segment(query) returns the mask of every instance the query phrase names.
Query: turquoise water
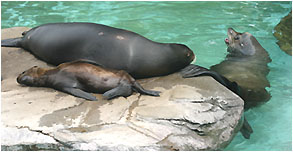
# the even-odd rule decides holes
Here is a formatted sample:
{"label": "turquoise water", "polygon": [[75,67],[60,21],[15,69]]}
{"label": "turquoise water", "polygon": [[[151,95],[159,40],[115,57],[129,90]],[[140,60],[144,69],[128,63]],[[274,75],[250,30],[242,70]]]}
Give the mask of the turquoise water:
{"label": "turquoise water", "polygon": [[269,65],[271,71],[268,76],[271,85],[268,89],[272,96],[271,100],[265,104],[259,107],[251,109],[245,113],[247,118],[255,131],[249,140],[245,140],[240,133],[236,136],[226,150],[263,150],[263,151],[274,150],[278,151],[285,150],[292,150],[292,58],[280,50],[272,33],[274,28],[279,22],[281,18],[287,15],[290,11],[292,6],[292,2],[1,2],[2,6],[1,28],[21,26],[33,27],[41,24],[55,22],[92,22],[104,24],[120,28],[124,28],[138,33],[150,39],[161,42],[173,42],[186,44],[193,50],[197,57],[196,64],[206,67],[209,67],[222,61],[227,54],[224,40],[226,37],[226,31],[229,26],[240,32],[248,32],[252,33],[269,53],[272,61]]}

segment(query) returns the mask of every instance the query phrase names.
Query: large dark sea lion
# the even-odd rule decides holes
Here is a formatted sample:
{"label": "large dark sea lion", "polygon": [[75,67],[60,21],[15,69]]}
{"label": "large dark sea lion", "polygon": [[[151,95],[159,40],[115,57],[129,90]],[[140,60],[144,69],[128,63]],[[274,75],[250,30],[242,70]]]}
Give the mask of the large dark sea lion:
{"label": "large dark sea lion", "polygon": [[135,78],[145,78],[157,76],[161,76],[173,73],[185,67],[191,63],[195,57],[192,51],[186,46],[182,44],[170,43],[160,43],[152,41],[136,33],[130,31],[93,23],[53,23],[41,25],[23,33],[23,37],[3,40],[1,42],[1,46],[8,47],[20,47],[31,52],[33,54],[38,58],[50,64],[57,65],[67,62],[84,59],[93,61],[108,68],[119,70],[124,70]]}
{"label": "large dark sea lion", "polygon": [[71,94],[72,95],[89,100],[98,100],[94,96],[87,92],[100,93],[104,93],[103,96],[107,99],[111,99],[120,96],[126,97],[131,95],[133,91],[140,92],[138,93],[154,96],[159,96],[159,92],[157,91],[146,90],[129,75],[129,74],[122,70],[118,71],[118,70],[107,69],[97,65],[91,62],[82,60],[83,61],[75,61],[67,63],[60,64],[58,67],[50,69],[46,69],[35,66],[25,71],[17,77],[17,82],[28,86],[43,87],[48,87]]}
{"label": "large dark sea lion", "polygon": [[246,109],[259,105],[269,100],[271,97],[270,93],[266,89],[266,87],[270,87],[270,84],[266,77],[269,72],[268,64],[271,60],[267,52],[259,43],[253,35],[247,32],[243,33],[239,33],[229,27],[228,32],[228,38],[224,40],[228,47],[227,51],[229,52],[225,60],[220,63],[210,67],[210,71],[202,67],[194,65],[187,67],[181,71],[183,77],[191,77],[203,75],[211,76],[219,82],[238,95],[244,100]]}

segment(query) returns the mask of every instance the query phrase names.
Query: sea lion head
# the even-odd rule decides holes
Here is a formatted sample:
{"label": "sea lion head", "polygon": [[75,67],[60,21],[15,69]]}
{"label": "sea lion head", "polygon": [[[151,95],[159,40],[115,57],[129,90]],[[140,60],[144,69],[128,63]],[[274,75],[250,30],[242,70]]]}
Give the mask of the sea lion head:
{"label": "sea lion head", "polygon": [[228,47],[227,50],[231,55],[239,56],[250,56],[254,55],[256,51],[255,50],[254,46],[251,39],[255,39],[251,34],[247,32],[241,33],[236,32],[233,28],[228,28],[227,34],[228,36],[229,37],[225,39],[225,43],[226,43]]}
{"label": "sea lion head", "polygon": [[173,51],[172,54],[175,54],[176,57],[177,58],[172,60],[178,62],[179,65],[183,65],[186,66],[190,64],[195,58],[195,56],[193,52],[190,48],[183,44],[172,43],[171,46]]}
{"label": "sea lion head", "polygon": [[41,83],[40,76],[44,74],[44,69],[37,67],[39,66],[35,66],[21,73],[17,78],[17,82],[20,84],[26,85],[29,86],[40,86],[44,83],[42,81]]}

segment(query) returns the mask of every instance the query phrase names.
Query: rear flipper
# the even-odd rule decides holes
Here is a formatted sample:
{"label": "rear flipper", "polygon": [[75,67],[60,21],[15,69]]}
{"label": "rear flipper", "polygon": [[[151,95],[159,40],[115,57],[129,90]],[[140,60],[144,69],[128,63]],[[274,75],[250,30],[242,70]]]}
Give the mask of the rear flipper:
{"label": "rear flipper", "polygon": [[244,121],[241,129],[240,130],[240,131],[244,137],[244,138],[249,139],[250,139],[250,136],[253,132],[253,130],[248,122],[244,116]]}
{"label": "rear flipper", "polygon": [[67,87],[68,88],[63,88],[59,90],[62,91],[77,97],[83,98],[87,100],[96,101],[97,101],[96,97],[89,93],[79,89],[75,88],[71,88]]}
{"label": "rear flipper", "polygon": [[159,95],[160,91],[146,90],[138,83],[136,82],[134,82],[133,89],[137,92],[141,93],[142,94],[153,96],[161,96]]}
{"label": "rear flipper", "polygon": [[132,86],[129,84],[123,83],[119,84],[119,86],[104,93],[103,96],[108,100],[112,99],[116,97],[122,96],[127,97],[131,95],[133,91],[132,90],[132,89],[139,93],[154,96],[159,96],[160,91],[155,91],[147,90],[143,89],[136,81],[134,84],[134,86]]}
{"label": "rear flipper", "polygon": [[21,47],[22,37],[18,37],[20,38],[15,38],[9,39],[1,40],[1,47]]}
{"label": "rear flipper", "polygon": [[239,96],[240,96],[240,89],[237,83],[236,82],[232,82],[230,81],[226,78],[216,72],[212,71],[209,70],[203,67],[196,65],[190,64],[190,65],[180,71],[180,74],[184,77],[182,78],[187,78],[201,76],[210,76],[214,78],[217,81],[233,92]]}
{"label": "rear flipper", "polygon": [[132,90],[130,85],[128,84],[119,84],[119,86],[108,91],[103,94],[104,98],[108,100],[112,99],[116,97],[122,96],[127,97],[131,95],[132,94]]}

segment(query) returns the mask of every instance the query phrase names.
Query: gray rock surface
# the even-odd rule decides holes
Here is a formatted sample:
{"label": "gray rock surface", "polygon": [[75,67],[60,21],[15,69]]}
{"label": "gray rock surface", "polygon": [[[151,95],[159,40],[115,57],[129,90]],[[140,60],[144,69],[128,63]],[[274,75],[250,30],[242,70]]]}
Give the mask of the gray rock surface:
{"label": "gray rock surface", "polygon": [[[127,98],[121,97],[109,101],[103,100],[101,94],[94,94],[98,100],[94,102],[74,97],[58,91],[48,88],[43,88],[27,87],[17,84],[16,79],[17,75],[27,69],[35,65],[46,67],[51,66],[33,57],[30,53],[18,48],[9,48],[1,47],[1,53],[2,57],[1,74],[3,79],[1,83],[2,87],[1,116],[2,114],[1,138],[2,150],[221,150],[227,146],[239,130],[243,121],[242,117],[243,113],[243,101],[237,96],[210,77],[201,77],[184,79],[178,74],[173,74],[168,76],[139,80],[144,88],[149,89],[157,90],[162,92],[160,97],[155,97],[142,95],[135,93]],[[29,28],[17,27],[18,28],[2,29],[2,39],[21,36],[21,33]]]}

